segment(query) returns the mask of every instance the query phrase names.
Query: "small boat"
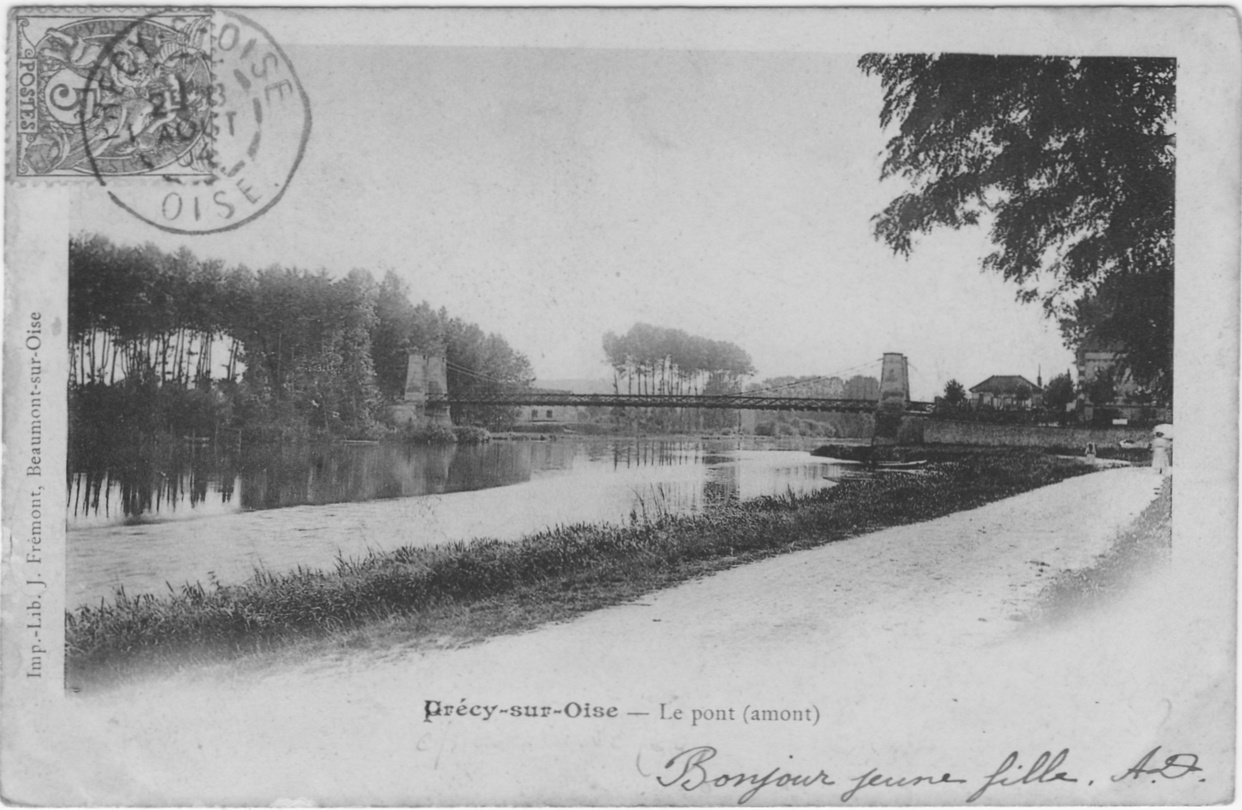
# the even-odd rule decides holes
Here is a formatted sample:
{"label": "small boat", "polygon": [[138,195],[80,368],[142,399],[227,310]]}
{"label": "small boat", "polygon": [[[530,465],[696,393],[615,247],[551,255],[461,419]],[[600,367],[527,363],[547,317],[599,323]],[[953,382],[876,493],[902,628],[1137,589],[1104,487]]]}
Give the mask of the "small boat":
{"label": "small boat", "polygon": [[926,459],[921,460],[898,462],[881,462],[875,465],[880,468],[887,469],[915,469],[923,466],[928,463]]}

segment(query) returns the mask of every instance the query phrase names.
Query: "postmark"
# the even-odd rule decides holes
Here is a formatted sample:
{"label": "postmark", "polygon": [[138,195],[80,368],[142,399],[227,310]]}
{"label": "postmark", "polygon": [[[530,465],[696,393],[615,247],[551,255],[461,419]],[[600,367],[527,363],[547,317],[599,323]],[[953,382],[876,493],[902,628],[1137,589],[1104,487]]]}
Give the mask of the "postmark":
{"label": "postmark", "polygon": [[209,233],[238,228],[266,212],[281,199],[300,163],[311,130],[310,102],[287,55],[263,28],[243,15],[223,10],[187,11],[76,17],[58,13],[16,14],[12,28],[16,37],[11,92],[14,108],[10,176],[20,181],[86,181],[98,186],[116,205],[154,227],[179,234]]}

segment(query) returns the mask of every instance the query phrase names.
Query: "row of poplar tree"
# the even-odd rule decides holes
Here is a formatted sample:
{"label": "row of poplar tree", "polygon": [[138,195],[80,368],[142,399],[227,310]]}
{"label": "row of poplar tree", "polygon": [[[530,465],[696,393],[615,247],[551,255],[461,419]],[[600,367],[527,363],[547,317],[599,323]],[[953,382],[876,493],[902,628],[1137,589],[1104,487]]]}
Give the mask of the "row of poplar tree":
{"label": "row of poplar tree", "polygon": [[[459,390],[529,384],[534,376],[528,359],[501,338],[425,302],[414,304],[407,285],[390,270],[379,282],[367,270],[355,270],[340,278],[296,268],[275,266],[257,271],[197,257],[186,248],[169,254],[151,245],[117,245],[101,235],[80,234],[69,244],[69,287],[70,395],[77,427],[86,419],[106,429],[128,421],[138,430],[200,435],[225,428],[254,434],[254,438],[294,435],[368,436],[375,433],[386,405],[403,394],[408,351],[444,352],[449,363],[450,389]],[[460,424],[497,416],[463,412],[453,414]]]}
{"label": "row of poplar tree", "polygon": [[682,330],[637,323],[624,334],[606,333],[603,338],[603,348],[608,362],[614,373],[614,389],[617,393],[638,394],[721,394],[739,392],[743,379],[756,373],[749,354],[732,342],[715,340],[689,334]]}

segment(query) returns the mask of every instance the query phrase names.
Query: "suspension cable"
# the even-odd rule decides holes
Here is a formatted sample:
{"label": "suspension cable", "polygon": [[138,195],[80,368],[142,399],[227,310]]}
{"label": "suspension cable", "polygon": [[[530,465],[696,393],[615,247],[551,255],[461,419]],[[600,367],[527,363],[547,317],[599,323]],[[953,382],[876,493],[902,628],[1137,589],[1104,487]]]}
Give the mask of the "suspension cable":
{"label": "suspension cable", "polygon": [[851,372],[861,371],[870,368],[882,359],[874,359],[867,362],[850,367],[831,373],[780,385],[763,387],[746,393],[754,394],[777,391],[784,389],[810,385],[818,382],[840,377]]}
{"label": "suspension cable", "polygon": [[[803,387],[834,378],[839,378],[843,375],[868,369],[881,359],[873,359],[866,362],[826,374],[783,384],[763,387],[743,393],[750,395],[773,392],[791,388]],[[446,367],[451,369],[455,372],[506,387],[517,387],[513,382],[500,380],[446,359]]]}

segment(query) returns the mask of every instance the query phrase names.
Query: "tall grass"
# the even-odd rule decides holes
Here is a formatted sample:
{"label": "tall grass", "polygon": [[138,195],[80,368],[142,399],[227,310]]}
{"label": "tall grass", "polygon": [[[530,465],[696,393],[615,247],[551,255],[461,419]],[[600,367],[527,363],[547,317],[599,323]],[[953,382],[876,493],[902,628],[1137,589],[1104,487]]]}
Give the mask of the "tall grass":
{"label": "tall grass", "polygon": [[398,617],[410,618],[432,636],[437,633],[433,613],[448,606],[457,614],[474,609],[509,610],[515,618],[508,630],[530,625],[522,616],[544,615],[531,605],[570,594],[568,614],[608,604],[711,571],[782,552],[812,547],[883,527],[930,519],[1064,479],[1090,469],[1033,453],[1017,452],[932,465],[925,474],[845,481],[838,486],[807,495],[788,495],[730,504],[700,516],[677,516],[655,508],[636,515],[629,525],[583,524],[559,526],[509,542],[485,539],[419,548],[408,546],[355,559],[338,558],[334,570],[259,571],[244,585],[188,585],[161,596],[117,594],[113,602],[79,608],[66,616],[67,667],[71,679],[87,679],[157,661],[230,658]]}

